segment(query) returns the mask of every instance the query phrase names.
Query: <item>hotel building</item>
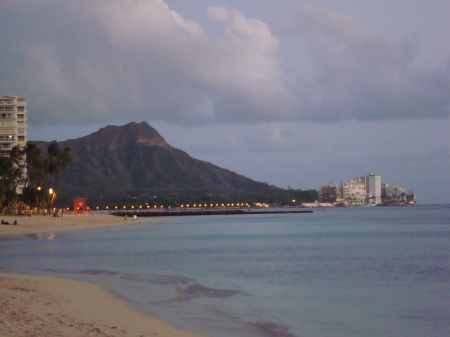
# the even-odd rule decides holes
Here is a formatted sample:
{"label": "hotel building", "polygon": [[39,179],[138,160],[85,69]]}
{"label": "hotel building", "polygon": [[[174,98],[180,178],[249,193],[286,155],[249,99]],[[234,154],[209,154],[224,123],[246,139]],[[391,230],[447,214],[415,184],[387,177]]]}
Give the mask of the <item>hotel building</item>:
{"label": "hotel building", "polygon": [[368,203],[371,204],[381,204],[382,200],[381,197],[382,193],[381,184],[381,177],[382,176],[378,175],[371,174],[366,177],[367,179],[367,183]]}
{"label": "hotel building", "polygon": [[[9,157],[14,146],[17,146],[21,148],[25,147],[27,142],[26,135],[27,105],[27,101],[25,97],[9,96],[0,96],[0,156],[4,156]],[[23,183],[18,185],[17,193],[21,194],[24,187]]]}
{"label": "hotel building", "polygon": [[416,199],[415,192],[398,186],[390,187],[386,184],[382,184],[381,175],[369,174],[370,175],[357,177],[350,181],[341,183],[339,187],[336,182],[319,186],[318,192],[319,196],[319,202],[327,202],[348,205],[373,205],[397,203],[415,203]]}

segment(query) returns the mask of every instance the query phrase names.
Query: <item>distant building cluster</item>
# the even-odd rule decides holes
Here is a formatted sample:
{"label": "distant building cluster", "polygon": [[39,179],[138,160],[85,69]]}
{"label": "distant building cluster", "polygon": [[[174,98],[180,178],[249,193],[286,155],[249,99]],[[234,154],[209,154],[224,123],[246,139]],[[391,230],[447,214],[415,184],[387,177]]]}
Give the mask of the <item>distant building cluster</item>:
{"label": "distant building cluster", "polygon": [[339,185],[334,182],[324,185],[319,186],[318,192],[319,196],[319,202],[324,203],[331,203],[337,205],[353,206],[366,205],[383,205],[416,203],[416,197],[415,192],[399,186],[389,186],[388,184],[382,183],[380,175],[370,174],[366,176],[355,177],[352,181],[344,182]]}

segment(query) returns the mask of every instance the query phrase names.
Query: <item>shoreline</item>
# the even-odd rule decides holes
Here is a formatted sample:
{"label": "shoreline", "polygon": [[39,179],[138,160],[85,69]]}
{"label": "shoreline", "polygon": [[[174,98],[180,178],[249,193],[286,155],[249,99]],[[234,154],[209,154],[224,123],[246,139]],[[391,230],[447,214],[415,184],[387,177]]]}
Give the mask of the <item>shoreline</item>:
{"label": "shoreline", "polygon": [[126,303],[116,299],[99,286],[89,283],[46,276],[19,274],[0,273],[0,291],[1,295],[0,310],[0,336],[30,337],[35,336],[94,337],[119,337],[124,336],[149,337],[153,336],[164,337],[207,337],[201,335],[177,329],[162,320],[156,319],[128,307]]}
{"label": "shoreline", "polygon": [[[164,337],[207,337],[175,328],[164,321],[146,315],[129,307],[126,302],[117,299],[100,286],[94,284],[55,277],[12,273],[0,272],[0,336],[32,337],[37,336],[91,337],[117,337],[124,336],[149,337],[153,336]],[[104,214],[69,216],[60,217],[32,216],[4,216],[0,218],[10,223],[18,220],[18,225],[0,225],[0,237],[16,234],[34,234],[38,235],[43,233],[104,227],[131,225],[135,223],[162,221],[157,219],[139,218],[135,221],[130,217],[126,220],[122,217]]]}

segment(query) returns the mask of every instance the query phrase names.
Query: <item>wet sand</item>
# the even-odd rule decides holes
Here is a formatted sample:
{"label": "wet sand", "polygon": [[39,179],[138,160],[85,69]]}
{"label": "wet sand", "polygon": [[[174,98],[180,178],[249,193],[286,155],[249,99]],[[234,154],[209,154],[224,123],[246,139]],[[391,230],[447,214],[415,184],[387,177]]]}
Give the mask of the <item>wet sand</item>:
{"label": "wet sand", "polygon": [[[173,328],[163,321],[149,317],[128,307],[125,303],[116,299],[103,290],[100,286],[87,283],[44,276],[26,275],[0,273],[0,336],[17,337],[57,336],[72,337],[116,337],[120,336],[141,337],[200,337],[202,336]],[[130,217],[126,219],[109,215],[98,214],[94,215],[78,216],[68,215],[60,218],[39,216],[25,217],[0,217],[11,224],[17,219],[19,225],[0,225],[0,235],[24,233],[44,233],[56,231],[83,229],[97,227],[106,227],[118,225],[132,225],[135,221]],[[155,219],[143,218],[138,218],[136,222],[159,221]]]}

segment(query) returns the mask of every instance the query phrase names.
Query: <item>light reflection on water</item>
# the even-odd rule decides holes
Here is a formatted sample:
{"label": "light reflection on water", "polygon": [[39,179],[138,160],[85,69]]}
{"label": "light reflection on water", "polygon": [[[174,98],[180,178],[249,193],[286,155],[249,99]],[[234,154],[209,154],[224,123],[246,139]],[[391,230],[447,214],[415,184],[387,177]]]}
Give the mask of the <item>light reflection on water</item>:
{"label": "light reflection on water", "polygon": [[40,233],[36,234],[35,238],[38,240],[53,240],[59,236],[55,233],[51,232],[46,232],[48,233]]}

